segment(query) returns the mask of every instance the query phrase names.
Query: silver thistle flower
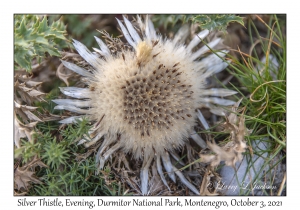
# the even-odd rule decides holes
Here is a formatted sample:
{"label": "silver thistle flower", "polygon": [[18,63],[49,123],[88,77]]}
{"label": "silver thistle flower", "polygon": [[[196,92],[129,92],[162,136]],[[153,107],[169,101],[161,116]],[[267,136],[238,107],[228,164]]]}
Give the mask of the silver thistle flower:
{"label": "silver thistle flower", "polygon": [[[93,54],[82,44],[74,39],[74,46],[78,52],[93,68],[92,72],[66,61],[62,61],[63,65],[69,69],[85,77],[85,82],[89,88],[66,87],[60,89],[65,95],[78,99],[58,99],[53,101],[58,104],[54,109],[62,109],[81,114],[81,116],[75,116],[59,121],[63,123],[72,123],[83,115],[95,124],[90,131],[91,140],[82,139],[79,143],[84,143],[88,147],[105,137],[96,156],[98,167],[103,168],[105,161],[117,151],[121,151],[125,154],[130,153],[137,159],[144,160],[140,173],[141,182],[140,186],[142,194],[147,194],[148,184],[148,171],[153,159],[156,163],[156,169],[164,184],[169,188],[163,173],[162,162],[171,179],[176,182],[175,173],[182,182],[195,193],[200,193],[171,162],[170,152],[176,158],[174,150],[184,146],[192,132],[199,114],[196,110],[201,106],[207,106],[211,103],[225,105],[233,105],[233,101],[210,96],[227,96],[237,93],[233,91],[222,89],[206,89],[205,80],[212,75],[221,71],[228,65],[218,57],[225,57],[226,51],[218,52],[218,56],[213,53],[200,61],[196,60],[210,49],[205,46],[196,51],[192,51],[210,32],[206,30],[200,32],[187,46],[182,43],[182,38],[187,31],[185,27],[172,39],[167,39],[157,34],[152,23],[147,16],[144,22],[138,17],[139,30],[141,37],[130,21],[124,17],[125,26],[121,21],[117,20],[122,31],[129,45],[125,48],[116,49],[111,43],[107,45],[100,39],[95,37],[101,49],[95,49]],[[207,44],[213,49],[222,39],[218,38]],[[197,136],[192,136],[196,143],[202,144]],[[117,39],[112,42],[118,43]]]}

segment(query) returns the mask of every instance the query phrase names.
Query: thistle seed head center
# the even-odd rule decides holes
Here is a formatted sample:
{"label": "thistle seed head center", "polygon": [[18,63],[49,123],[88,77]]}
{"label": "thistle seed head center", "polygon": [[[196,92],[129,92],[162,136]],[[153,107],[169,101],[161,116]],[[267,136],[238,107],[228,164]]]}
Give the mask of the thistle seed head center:
{"label": "thistle seed head center", "polygon": [[150,136],[152,132],[159,131],[166,129],[171,129],[177,123],[184,121],[188,117],[192,117],[192,113],[193,111],[189,105],[189,103],[193,96],[193,92],[191,89],[191,85],[186,84],[182,81],[181,74],[178,68],[174,67],[167,69],[164,65],[160,65],[146,76],[143,76],[138,74],[127,80],[121,88],[124,95],[124,99],[123,103],[124,107],[124,120],[140,132],[141,137],[146,135]]}

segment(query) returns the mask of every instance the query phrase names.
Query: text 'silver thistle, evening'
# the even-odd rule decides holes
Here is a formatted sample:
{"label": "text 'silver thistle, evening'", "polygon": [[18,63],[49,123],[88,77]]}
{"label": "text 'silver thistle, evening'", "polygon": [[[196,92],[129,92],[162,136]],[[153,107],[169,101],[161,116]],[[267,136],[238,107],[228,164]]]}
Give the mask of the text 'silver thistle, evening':
{"label": "text 'silver thistle, evening'", "polygon": [[[225,56],[226,50],[208,56],[200,60],[197,59],[210,49],[206,46],[196,50],[192,50],[210,33],[206,29],[193,38],[188,45],[183,45],[182,34],[186,32],[183,28],[173,39],[167,39],[157,34],[152,23],[147,16],[144,22],[138,17],[138,29],[136,30],[130,21],[124,17],[124,24],[118,19],[119,25],[128,43],[127,47],[117,50],[111,45],[106,45],[101,39],[95,38],[101,48],[92,53],[81,43],[74,39],[74,46],[80,55],[92,66],[93,70],[89,71],[69,62],[62,61],[65,67],[85,77],[87,88],[65,87],[60,89],[65,95],[78,99],[58,99],[53,101],[58,104],[55,109],[62,109],[81,114],[81,115],[68,118],[61,121],[61,123],[73,123],[78,118],[87,117],[94,125],[90,132],[91,140],[82,139],[86,146],[90,146],[105,137],[96,156],[99,169],[103,167],[106,160],[116,151],[121,151],[125,154],[133,155],[135,159],[140,159],[144,161],[140,174],[141,181],[140,186],[142,194],[146,194],[148,187],[148,171],[151,163],[156,164],[157,171],[165,185],[168,186],[162,167],[161,161],[169,177],[175,182],[177,175],[183,183],[195,193],[200,194],[196,187],[188,182],[181,172],[174,167],[169,154],[183,146],[193,131],[197,118],[197,108],[211,104],[231,105],[235,102],[216,97],[217,96],[225,97],[236,93],[232,91],[223,89],[206,89],[205,82],[208,77],[223,70],[228,65],[219,58]],[[220,38],[215,38],[208,45],[212,48],[220,42]]]}

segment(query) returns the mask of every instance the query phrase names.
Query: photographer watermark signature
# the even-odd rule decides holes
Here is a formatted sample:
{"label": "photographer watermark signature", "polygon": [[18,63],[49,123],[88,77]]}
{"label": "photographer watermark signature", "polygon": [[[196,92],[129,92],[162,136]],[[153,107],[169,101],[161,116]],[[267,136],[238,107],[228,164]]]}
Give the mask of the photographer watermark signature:
{"label": "photographer watermark signature", "polygon": [[253,182],[255,183],[248,182],[250,183],[244,182],[243,182],[238,185],[230,185],[232,184],[227,185],[227,184],[220,181],[214,183],[212,182],[208,183],[207,187],[210,188],[214,187],[215,189],[220,190],[229,190],[234,192],[237,190],[265,190],[271,189],[273,190],[278,188],[275,186],[270,185],[266,183],[261,183]]}

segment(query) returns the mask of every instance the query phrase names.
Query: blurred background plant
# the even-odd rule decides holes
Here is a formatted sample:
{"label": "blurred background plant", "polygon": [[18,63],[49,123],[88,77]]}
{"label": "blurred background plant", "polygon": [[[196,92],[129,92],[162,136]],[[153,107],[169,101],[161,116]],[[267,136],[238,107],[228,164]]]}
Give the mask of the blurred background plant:
{"label": "blurred background plant", "polygon": [[[104,30],[116,37],[120,35],[115,17],[121,19],[121,15],[14,15],[14,54],[15,146],[15,195],[131,195],[135,193],[132,186],[127,185],[114,168],[107,164],[106,168],[95,176],[95,161],[93,155],[98,147],[87,149],[76,143],[82,136],[87,134],[90,125],[87,120],[78,121],[75,125],[59,125],[57,121],[71,115],[71,113],[53,110],[54,106],[52,100],[60,97],[59,87],[79,83],[78,79],[66,69],[60,66],[59,58],[73,59],[76,64],[81,65],[81,61],[74,50],[71,42],[72,38],[79,40],[89,48],[97,46],[93,36],[101,36],[98,30]],[[228,45],[231,49],[228,59],[231,63],[227,70],[216,75],[208,84],[215,87],[234,87],[239,93],[237,99],[243,99],[236,115],[241,116],[239,111],[243,110],[246,126],[252,132],[246,138],[249,148],[246,153],[263,156],[261,152],[252,151],[252,143],[262,139],[270,145],[262,152],[268,154],[264,159],[262,168],[256,172],[256,179],[262,179],[259,174],[263,174],[263,179],[271,179],[270,183],[280,185],[276,192],[264,191],[266,195],[285,194],[285,177],[274,179],[274,169],[285,162],[286,148],[286,58],[285,15],[246,15],[242,17],[235,15],[150,15],[154,24],[162,34],[172,37],[181,26],[185,24],[191,25],[191,35],[195,34],[201,29],[207,29],[211,31],[221,31],[218,35],[224,38],[224,44]],[[230,136],[221,132],[219,128],[224,121],[224,119],[203,110],[203,114],[211,126],[210,130],[197,129],[198,133],[205,139],[210,136],[220,144],[228,142]],[[174,187],[173,194],[184,195],[184,191]],[[251,158],[247,164],[247,171],[251,170]],[[250,194],[252,190],[239,193],[243,195]],[[136,17],[130,14],[130,19]],[[276,163],[272,162],[276,156]]]}
{"label": "blurred background plant", "polygon": [[242,25],[243,26],[244,25],[243,18],[239,16],[235,15],[223,14],[211,14],[209,15],[205,14],[201,15],[197,14],[190,14],[188,15],[156,15],[153,17],[153,21],[158,25],[156,26],[162,26],[166,29],[174,28],[174,26],[178,26],[179,24],[183,24],[189,22],[196,24],[203,30],[206,29],[210,31],[215,30],[226,32],[227,26],[231,23],[236,22]]}

